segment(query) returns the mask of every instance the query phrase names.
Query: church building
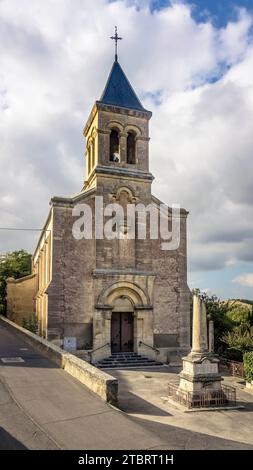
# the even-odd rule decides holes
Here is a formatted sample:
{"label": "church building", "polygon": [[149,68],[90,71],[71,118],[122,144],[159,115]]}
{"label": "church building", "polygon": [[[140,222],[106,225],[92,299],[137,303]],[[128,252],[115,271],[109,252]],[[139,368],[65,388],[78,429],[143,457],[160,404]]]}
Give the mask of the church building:
{"label": "church building", "polygon": [[[151,192],[153,177],[149,169],[149,122],[153,114],[143,107],[120,65],[116,56],[101,99],[95,102],[84,128],[86,147],[86,177],[81,191],[73,197],[52,197],[50,211],[32,260],[32,275],[17,282],[13,280],[8,281],[9,296],[15,297],[15,291],[21,293],[30,282],[30,298],[38,319],[40,335],[65,348],[90,351],[94,362],[110,356],[114,352],[134,352],[154,359],[159,351],[159,361],[166,362],[174,356],[188,354],[190,347],[190,293],[187,283],[187,210],[179,210],[180,242],[176,249],[163,250],[161,236],[154,240],[150,235],[139,239],[137,232],[134,238],[128,237],[129,223],[125,216],[127,206],[140,204],[155,208],[161,217],[161,203]],[[121,231],[121,236],[112,239],[97,236],[97,223],[95,215],[98,196],[103,202],[103,208],[110,204],[119,204],[123,209],[125,215],[116,229]],[[82,214],[79,208],[84,204],[90,208],[92,215],[92,237],[75,237],[73,227]],[[9,317],[15,319],[15,301],[8,297]],[[170,228],[172,221],[172,209],[168,209],[167,222]],[[138,213],[132,223],[137,225]],[[150,219],[147,215],[148,225],[150,229]],[[104,213],[103,221],[107,220]]]}

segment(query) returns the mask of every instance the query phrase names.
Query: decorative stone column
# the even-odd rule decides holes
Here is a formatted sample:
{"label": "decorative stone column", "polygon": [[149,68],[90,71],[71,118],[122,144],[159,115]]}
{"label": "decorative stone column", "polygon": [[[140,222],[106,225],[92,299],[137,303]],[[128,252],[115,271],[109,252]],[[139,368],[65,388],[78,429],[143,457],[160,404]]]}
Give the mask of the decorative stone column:
{"label": "decorative stone column", "polygon": [[202,301],[201,304],[201,344],[204,349],[204,353],[208,351],[208,347],[207,328],[207,315],[206,306],[204,301]]}
{"label": "decorative stone column", "polygon": [[209,351],[210,353],[214,353],[214,323],[211,319],[211,321],[209,321]]}
{"label": "decorative stone column", "polygon": [[126,163],[127,161],[127,134],[123,132],[120,132],[119,136],[120,142],[119,141],[120,149],[120,162],[122,163]]}
{"label": "decorative stone column", "polygon": [[203,330],[202,319],[202,315],[201,300],[199,296],[195,295],[193,297],[193,311],[192,332],[192,348],[191,353],[194,354],[201,354],[205,351],[202,335]]}

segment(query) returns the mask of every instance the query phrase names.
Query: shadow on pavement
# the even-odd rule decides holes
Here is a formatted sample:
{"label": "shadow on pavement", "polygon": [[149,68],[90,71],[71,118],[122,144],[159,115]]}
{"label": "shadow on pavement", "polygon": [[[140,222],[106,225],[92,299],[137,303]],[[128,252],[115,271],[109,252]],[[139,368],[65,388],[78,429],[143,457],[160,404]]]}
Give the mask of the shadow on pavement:
{"label": "shadow on pavement", "polygon": [[133,393],[128,391],[120,394],[119,401],[119,407],[122,411],[133,414],[147,414],[147,409],[149,415],[156,416],[171,416],[171,413],[168,412],[148,402],[144,399]]}
{"label": "shadow on pavement", "polygon": [[131,420],[160,437],[163,442],[165,447],[171,450],[253,450],[253,445],[209,435],[205,433],[197,432],[188,430],[174,426],[155,422],[131,416]]}
{"label": "shadow on pavement", "polygon": [[1,426],[0,428],[0,450],[23,450],[27,449],[24,445],[10,434],[4,429]]}

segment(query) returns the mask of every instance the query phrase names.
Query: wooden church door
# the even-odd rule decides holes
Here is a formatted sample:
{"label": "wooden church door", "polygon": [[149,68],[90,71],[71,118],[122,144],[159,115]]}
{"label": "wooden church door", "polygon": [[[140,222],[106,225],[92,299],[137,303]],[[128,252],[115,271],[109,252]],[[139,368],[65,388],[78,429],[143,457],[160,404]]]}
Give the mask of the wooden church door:
{"label": "wooden church door", "polygon": [[113,312],[111,322],[111,348],[112,352],[128,352],[133,351],[133,316],[131,312]]}

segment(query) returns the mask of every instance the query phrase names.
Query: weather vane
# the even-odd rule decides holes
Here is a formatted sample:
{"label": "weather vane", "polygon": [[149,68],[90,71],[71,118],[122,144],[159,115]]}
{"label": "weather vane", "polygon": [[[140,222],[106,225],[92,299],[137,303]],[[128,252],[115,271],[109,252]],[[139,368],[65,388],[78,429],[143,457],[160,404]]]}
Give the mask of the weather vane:
{"label": "weather vane", "polygon": [[110,38],[111,39],[115,41],[115,59],[116,63],[118,59],[118,53],[117,55],[118,49],[118,41],[124,39],[121,37],[119,37],[117,29],[117,26],[115,26],[115,35]]}

